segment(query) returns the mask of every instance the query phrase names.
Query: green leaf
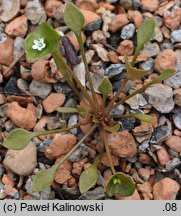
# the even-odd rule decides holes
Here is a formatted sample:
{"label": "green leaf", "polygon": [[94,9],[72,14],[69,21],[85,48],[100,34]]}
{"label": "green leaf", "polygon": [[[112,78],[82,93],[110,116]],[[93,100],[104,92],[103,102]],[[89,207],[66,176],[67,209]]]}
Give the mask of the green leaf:
{"label": "green leaf", "polygon": [[54,175],[56,171],[59,166],[58,164],[55,165],[51,167],[51,168],[40,171],[35,177],[35,178],[33,182],[33,190],[34,192],[38,192],[43,190],[47,188],[47,187],[51,185],[54,179]]}
{"label": "green leaf", "polygon": [[6,139],[3,144],[5,148],[16,150],[20,150],[26,147],[33,137],[37,136],[37,133],[35,132],[30,132],[20,128],[16,128],[18,129],[15,129],[9,133]]}
{"label": "green leaf", "polygon": [[104,128],[106,131],[114,133],[115,132],[119,131],[120,127],[120,124],[115,124],[114,126],[110,127],[106,125],[105,124]]}
{"label": "green leaf", "polygon": [[86,192],[96,184],[98,176],[98,172],[97,167],[95,164],[91,165],[90,167],[83,171],[79,179],[79,189],[81,193],[85,193]]}
{"label": "green leaf", "polygon": [[68,3],[65,9],[63,17],[64,19],[65,24],[76,34],[80,34],[84,24],[84,17],[83,15],[77,7],[72,3]]}
{"label": "green leaf", "polygon": [[154,19],[145,19],[142,23],[138,30],[137,35],[137,49],[139,49],[139,50],[143,47],[145,43],[149,41],[152,37],[154,33],[155,27],[155,23]]}
{"label": "green leaf", "polygon": [[75,108],[71,107],[58,107],[56,110],[61,113],[76,113],[79,111]]}
{"label": "green leaf", "polygon": [[163,71],[160,76],[155,79],[157,82],[161,82],[169,78],[175,74],[175,70],[173,69],[167,69]]}
{"label": "green leaf", "polygon": [[144,114],[134,113],[135,114],[130,114],[130,117],[133,117],[145,122],[155,123],[153,122],[155,122],[155,118],[152,116]]}
{"label": "green leaf", "polygon": [[108,78],[105,76],[102,81],[98,88],[99,92],[101,92],[102,95],[107,96],[107,93],[108,95],[111,91],[112,93],[112,85]]}
{"label": "green leaf", "polygon": [[88,114],[88,113],[85,108],[81,107],[82,106],[77,105],[77,110],[79,114],[82,118],[86,118]]}
{"label": "green leaf", "polygon": [[148,74],[148,72],[144,70],[137,69],[136,67],[132,67],[130,63],[131,62],[129,62],[127,57],[125,57],[125,61],[127,73],[127,78],[131,80],[135,80],[139,79]]}
{"label": "green leaf", "polygon": [[106,187],[106,192],[109,197],[112,197],[114,195],[118,195],[126,197],[127,196],[131,196],[134,192],[136,186],[132,178],[129,176],[125,174],[120,172],[113,175],[109,180]]}
{"label": "green leaf", "polygon": [[[42,58],[46,56],[46,55],[50,53],[57,48],[59,44],[60,38],[59,34],[51,27],[49,23],[45,22],[36,28],[36,30],[28,35],[25,40],[25,51],[28,59],[31,60],[37,60]],[[34,40],[38,40],[40,39],[43,38],[46,45],[47,46],[40,51],[33,49],[32,47],[34,44]]]}

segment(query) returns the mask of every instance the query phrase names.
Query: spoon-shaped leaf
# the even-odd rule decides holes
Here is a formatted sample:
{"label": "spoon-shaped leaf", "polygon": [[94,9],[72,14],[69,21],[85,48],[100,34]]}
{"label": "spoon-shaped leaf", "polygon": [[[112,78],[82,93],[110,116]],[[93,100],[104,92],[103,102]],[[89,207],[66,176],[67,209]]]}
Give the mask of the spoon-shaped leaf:
{"label": "spoon-shaped leaf", "polygon": [[106,192],[109,197],[112,197],[114,195],[127,196],[129,196],[133,194],[136,186],[132,178],[129,176],[125,174],[120,172],[113,175],[109,180],[106,187]]}
{"label": "spoon-shaped leaf", "polygon": [[119,131],[120,127],[120,124],[115,124],[114,126],[110,127],[106,125],[104,125],[104,129],[109,132],[113,133]]}
{"label": "spoon-shaped leaf", "polygon": [[102,92],[100,93],[104,96],[107,96],[107,93],[108,95],[111,91],[112,93],[112,85],[108,78],[105,76],[102,81],[98,88],[99,92]]}
{"label": "spoon-shaped leaf", "polygon": [[145,122],[155,123],[153,122],[155,122],[155,118],[152,116],[144,114],[134,113],[135,114],[130,114],[130,117],[133,117]]}
{"label": "spoon-shaped leaf", "polygon": [[84,24],[84,17],[83,15],[77,7],[72,3],[68,3],[66,7],[64,12],[64,16],[63,16],[65,24],[76,34],[80,34],[80,33],[82,29]]}
{"label": "spoon-shaped leaf", "polygon": [[20,150],[26,147],[33,137],[37,136],[37,133],[35,132],[30,132],[20,128],[16,128],[18,129],[15,129],[9,133],[6,139],[3,144],[5,148],[16,150]]}
{"label": "spoon-shaped leaf", "polygon": [[97,166],[94,164],[92,165],[88,168],[83,171],[80,177],[79,182],[79,189],[81,193],[85,193],[86,192],[96,184],[98,176],[98,173]]}
{"label": "spoon-shaped leaf", "polygon": [[38,192],[43,190],[47,188],[47,187],[51,185],[54,179],[54,175],[56,171],[59,166],[58,164],[55,165],[51,167],[51,168],[40,171],[35,177],[35,178],[33,182],[33,190],[34,192]]}
{"label": "spoon-shaped leaf", "polygon": [[[36,30],[28,35],[25,40],[25,51],[28,59],[33,60],[35,60],[40,59],[44,57],[48,54],[50,53],[57,48],[60,40],[60,37],[58,33],[51,27],[49,23],[45,22],[40,25],[40,26],[36,28]],[[41,40],[39,39],[44,39],[44,42],[46,46],[40,51],[36,49],[33,49],[33,45],[35,45],[35,40]]]}
{"label": "spoon-shaped leaf", "polygon": [[75,108],[71,107],[58,107],[56,110],[61,113],[76,113],[79,111]]}
{"label": "spoon-shaped leaf", "polygon": [[130,63],[131,62],[129,62],[127,57],[125,57],[125,61],[127,73],[127,78],[131,80],[135,80],[139,79],[148,74],[148,72],[144,70],[138,69],[136,67],[132,67]]}

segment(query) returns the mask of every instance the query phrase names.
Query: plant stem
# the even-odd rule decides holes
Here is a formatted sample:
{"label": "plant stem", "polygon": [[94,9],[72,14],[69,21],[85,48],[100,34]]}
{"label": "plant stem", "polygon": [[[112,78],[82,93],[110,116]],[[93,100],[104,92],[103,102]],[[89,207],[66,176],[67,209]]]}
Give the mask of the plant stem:
{"label": "plant stem", "polygon": [[94,104],[93,104],[96,111],[100,111],[100,109],[97,101],[96,94],[94,90],[93,84],[89,69],[85,53],[84,47],[82,41],[81,32],[80,34],[76,34],[77,39],[79,44],[82,56],[85,68],[87,77],[90,87],[90,88],[94,102]]}
{"label": "plant stem", "polygon": [[136,48],[133,59],[131,63],[131,65],[133,68],[136,62],[136,60],[139,54],[141,48],[137,47]]}
{"label": "plant stem", "polygon": [[101,130],[101,131],[103,139],[103,140],[105,147],[108,158],[110,165],[112,173],[115,174],[116,172],[114,168],[114,167],[111,155],[109,146],[107,142],[106,132],[105,131],[103,127]]}
{"label": "plant stem", "polygon": [[151,85],[156,83],[159,81],[156,79],[154,80],[149,83],[145,85],[141,88],[137,90],[131,94],[129,95],[125,98],[118,102],[114,105],[113,105],[112,109],[114,109],[121,104],[122,104],[129,99],[133,97],[137,94],[141,93],[147,88]]}
{"label": "plant stem", "polygon": [[67,154],[64,158],[57,163],[58,165],[57,164],[58,167],[72,154],[79,146],[92,132],[96,129],[97,125],[98,124],[94,124],[93,126],[87,134],[73,147]]}
{"label": "plant stem", "polygon": [[126,115],[110,115],[111,118],[135,118],[133,116],[129,114],[124,114]]}
{"label": "plant stem", "polygon": [[118,98],[121,92],[122,92],[125,85],[127,81],[126,78],[123,82],[123,85],[121,87],[120,86],[118,90],[112,99],[109,104],[106,108],[105,110],[105,114],[108,114],[112,109],[113,105]]}
{"label": "plant stem", "polygon": [[[72,70],[65,62],[66,61],[64,61],[62,56],[58,50],[55,50],[52,54],[55,59],[56,59],[56,63],[59,68],[60,68],[61,70],[62,66],[68,70],[77,84],[78,86],[81,90],[84,95],[89,102],[92,107],[93,102],[91,97],[90,96],[87,92],[86,89],[79,80],[75,74]],[[67,79],[71,79],[68,77],[67,75]],[[79,92],[76,88],[76,93],[77,91]]]}

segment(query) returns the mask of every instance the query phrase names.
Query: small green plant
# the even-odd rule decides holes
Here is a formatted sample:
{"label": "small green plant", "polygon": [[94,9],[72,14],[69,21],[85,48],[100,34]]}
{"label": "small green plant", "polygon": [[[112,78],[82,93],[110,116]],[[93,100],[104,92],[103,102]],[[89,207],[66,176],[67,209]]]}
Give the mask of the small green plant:
{"label": "small green plant", "polygon": [[34,191],[40,191],[51,185],[53,181],[55,172],[59,167],[72,153],[82,142],[96,130],[99,130],[104,146],[100,154],[92,165],[82,172],[79,181],[79,188],[81,193],[85,193],[90,189],[95,186],[98,176],[98,170],[97,166],[101,158],[104,151],[106,151],[109,161],[112,173],[112,176],[109,180],[105,188],[107,195],[111,197],[114,195],[129,196],[133,194],[136,186],[131,176],[125,174],[120,172],[118,174],[115,170],[111,156],[110,150],[107,141],[107,133],[116,133],[120,128],[120,124],[115,120],[118,118],[136,118],[141,121],[154,122],[154,118],[150,115],[140,114],[138,113],[122,115],[111,115],[111,111],[121,104],[123,104],[129,99],[139,93],[143,92],[146,88],[155,83],[161,82],[174,74],[174,70],[170,69],[166,70],[158,77],[126,97],[119,100],[122,91],[127,82],[127,79],[136,80],[148,75],[147,71],[142,70],[135,68],[135,62],[140,51],[146,42],[150,40],[154,32],[155,24],[153,19],[144,20],[137,33],[137,46],[131,64],[125,56],[125,60],[127,77],[112,99],[108,102],[107,98],[108,94],[112,92],[112,84],[106,76],[103,79],[98,89],[102,97],[103,106],[100,106],[97,100],[97,96],[94,90],[93,84],[86,58],[83,43],[81,37],[81,33],[84,23],[84,17],[77,7],[73,3],[68,3],[64,13],[64,22],[75,34],[79,43],[82,56],[85,67],[87,80],[88,80],[91,94],[89,94],[85,86],[83,86],[73,71],[70,65],[66,63],[62,55],[59,51],[59,45],[63,38],[46,22],[42,23],[34,32],[28,35],[25,41],[25,51],[28,59],[33,60],[37,60],[42,58],[49,54],[51,54],[65,79],[72,89],[79,97],[84,104],[84,106],[77,106],[77,108],[65,107],[61,107],[57,108],[57,111],[63,113],[78,113],[81,117],[85,119],[84,123],[79,123],[71,127],[47,131],[36,132],[32,132],[21,129],[16,129],[10,132],[4,142],[6,148],[19,150],[25,147],[33,137],[37,137],[41,135],[53,134],[68,131],[74,128],[91,123],[94,125],[90,130],[74,147],[67,155],[56,164],[50,168],[41,171],[36,175],[33,186]]}

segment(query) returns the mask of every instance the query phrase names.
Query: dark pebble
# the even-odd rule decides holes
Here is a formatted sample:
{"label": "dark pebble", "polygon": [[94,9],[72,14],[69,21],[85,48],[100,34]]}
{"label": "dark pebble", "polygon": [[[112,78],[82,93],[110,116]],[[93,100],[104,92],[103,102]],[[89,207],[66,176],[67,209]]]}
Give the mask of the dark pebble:
{"label": "dark pebble", "polygon": [[102,187],[98,187],[94,189],[94,190],[86,192],[87,193],[82,194],[79,198],[79,200],[103,200],[105,197],[105,193],[103,188]]}
{"label": "dark pebble", "polygon": [[98,19],[88,24],[85,28],[86,31],[92,31],[90,32],[95,31],[100,29],[102,24],[102,20],[100,19]]}
{"label": "dark pebble", "polygon": [[17,86],[17,81],[15,77],[11,77],[7,83],[4,88],[5,93],[10,94],[19,94],[20,92],[19,88]]}

